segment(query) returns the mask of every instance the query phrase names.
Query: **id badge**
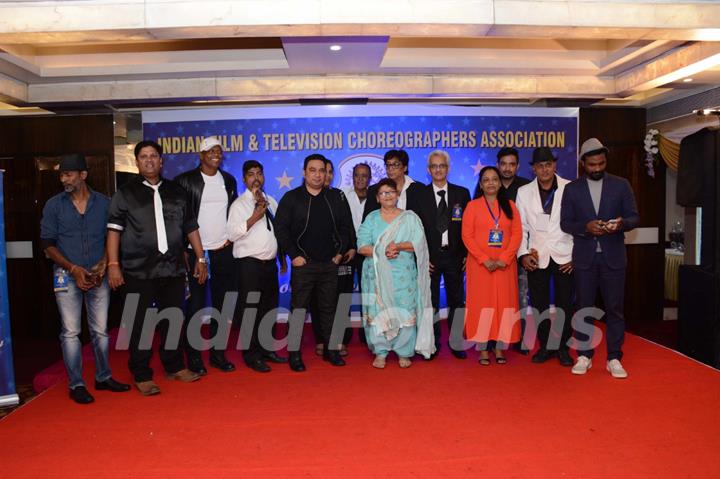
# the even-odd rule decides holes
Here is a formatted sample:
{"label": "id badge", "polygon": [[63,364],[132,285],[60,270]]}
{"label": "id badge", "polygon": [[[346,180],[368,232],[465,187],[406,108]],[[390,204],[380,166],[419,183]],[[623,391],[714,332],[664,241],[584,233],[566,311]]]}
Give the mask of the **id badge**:
{"label": "id badge", "polygon": [[68,292],[68,271],[63,268],[57,268],[54,273],[53,278],[53,286],[54,292]]}
{"label": "id badge", "polygon": [[462,219],[462,207],[458,204],[453,205],[451,221],[461,221]]}
{"label": "id badge", "polygon": [[503,231],[499,229],[491,229],[489,232],[488,247],[500,248],[502,245],[503,235]]}
{"label": "id badge", "polygon": [[548,232],[550,228],[550,215],[543,213],[538,216],[535,227],[536,227],[536,231],[541,232]]}

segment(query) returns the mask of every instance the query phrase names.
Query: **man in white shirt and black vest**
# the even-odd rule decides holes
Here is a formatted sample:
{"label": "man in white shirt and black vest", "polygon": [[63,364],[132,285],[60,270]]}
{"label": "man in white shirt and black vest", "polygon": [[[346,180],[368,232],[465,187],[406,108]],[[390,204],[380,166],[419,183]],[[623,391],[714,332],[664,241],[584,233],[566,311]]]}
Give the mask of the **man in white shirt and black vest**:
{"label": "man in white shirt and black vest", "polygon": [[[211,306],[223,313],[223,304],[227,292],[236,290],[236,267],[232,252],[232,243],[228,238],[226,226],[230,206],[237,197],[237,182],[231,174],[221,169],[223,158],[222,144],[217,137],[211,136],[203,139],[200,148],[200,164],[195,168],[179,175],[174,179],[187,193],[189,206],[198,222],[203,251],[208,260],[209,280],[204,284],[199,284],[196,278],[189,277],[190,297],[187,302],[186,324],[200,311],[206,307],[206,289],[210,288]],[[210,365],[223,372],[233,372],[236,366],[225,358],[225,353],[232,317],[222,318],[223,324],[218,337],[219,324],[217,318],[212,314],[209,327],[211,345],[209,359]],[[189,369],[201,375],[207,374],[200,352],[197,348],[202,341],[199,337],[189,340],[187,330],[183,338]],[[196,259],[194,251],[190,247],[187,251],[189,264],[194,264]],[[198,328],[192,327],[188,333],[194,335]]]}
{"label": "man in white shirt and black vest", "polygon": [[[278,205],[276,200],[263,191],[265,180],[263,166],[255,160],[248,160],[243,163],[243,179],[246,189],[231,205],[227,226],[228,237],[233,243],[233,255],[237,262],[240,315],[242,319],[241,338],[244,359],[248,367],[258,372],[269,372],[272,368],[265,362],[284,363],[288,360],[277,355],[273,346],[273,331],[279,299],[279,291],[277,259],[280,255],[282,271],[286,269],[285,259],[278,252],[278,247],[273,224]],[[256,310],[254,315],[246,314],[247,309]]]}

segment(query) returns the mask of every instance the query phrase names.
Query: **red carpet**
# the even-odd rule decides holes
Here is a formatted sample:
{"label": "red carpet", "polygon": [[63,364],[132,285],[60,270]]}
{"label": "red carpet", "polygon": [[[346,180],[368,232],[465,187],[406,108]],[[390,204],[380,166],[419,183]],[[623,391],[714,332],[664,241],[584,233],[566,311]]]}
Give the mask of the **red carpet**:
{"label": "red carpet", "polygon": [[[401,370],[392,356],[385,371],[371,368],[371,354],[355,342],[351,347],[348,367],[332,368],[306,349],[307,373],[296,374],[282,364],[263,376],[244,367],[227,375],[211,369],[209,375],[193,385],[164,380],[156,363],[156,378],[163,394],[145,399],[134,391],[122,394],[93,391],[97,402],[85,407],[69,401],[64,380],[0,422],[0,477],[195,477],[489,477],[493,478],[720,477],[720,373],[634,336],[628,335],[625,350],[629,380],[614,380],[604,369],[604,354],[598,354],[593,368],[586,377],[576,377],[553,360],[543,365],[532,364],[528,358],[509,352],[509,365],[480,367],[474,350],[467,361],[455,360],[446,350],[433,362],[416,361],[409,370]],[[113,353],[112,361],[116,378],[129,382],[125,353]],[[228,356],[240,366],[237,353]],[[92,364],[85,371],[92,378]]]}

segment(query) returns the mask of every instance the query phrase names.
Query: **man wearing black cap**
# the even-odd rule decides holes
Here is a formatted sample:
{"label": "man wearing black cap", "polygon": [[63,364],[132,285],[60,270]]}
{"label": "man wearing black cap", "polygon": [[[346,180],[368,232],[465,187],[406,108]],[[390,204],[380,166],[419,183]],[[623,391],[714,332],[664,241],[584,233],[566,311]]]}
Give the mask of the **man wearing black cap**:
{"label": "man wearing black cap", "polygon": [[292,260],[291,280],[292,298],[292,312],[290,320],[290,335],[288,346],[290,367],[293,371],[300,372],[306,370],[300,352],[301,335],[306,311],[313,299],[317,307],[324,348],[324,359],[334,366],[343,366],[346,362],[340,357],[338,348],[343,336],[331,339],[337,298],[337,281],[338,265],[351,246],[353,224],[346,198],[340,190],[325,188],[326,167],[324,155],[312,154],[305,158],[303,167],[304,184],[286,193],[282,198],[278,207],[275,224],[278,243]]}
{"label": "man wearing black cap", "polygon": [[[136,299],[132,328],[129,340],[129,367],[138,389],[142,395],[148,396],[160,393],[160,388],[153,380],[153,371],[150,366],[152,354],[152,342],[141,344],[141,339],[153,338],[144,332],[146,320],[154,318],[158,322],[149,333],[158,328],[161,336],[160,358],[168,378],[191,383],[201,378],[198,374],[185,368],[182,353],[175,341],[179,341],[184,321],[182,310],[184,302],[186,267],[185,257],[186,241],[190,242],[197,259],[191,267],[199,284],[203,284],[208,276],[196,219],[188,204],[187,194],[177,183],[162,178],[162,147],[153,141],[140,141],[133,150],[140,175],[120,188],[112,198],[108,213],[107,228],[108,283],[113,290],[125,285],[126,307]],[[169,338],[169,330],[173,333],[174,338]],[[153,305],[158,313],[153,315]]]}
{"label": "man wearing black cap", "polygon": [[[590,138],[581,145],[579,159],[584,175],[566,186],[561,208],[561,229],[574,236],[572,255],[575,276],[576,302],[578,310],[594,307],[598,287],[601,291],[605,308],[607,352],[606,370],[615,378],[625,378],[629,375],[621,363],[625,329],[624,316],[624,298],[625,272],[627,263],[624,233],[638,226],[639,216],[631,186],[626,179],[605,172],[608,150],[597,138]],[[578,342],[578,359],[572,369],[572,374],[585,375],[591,367],[594,350],[590,347],[592,337],[585,332],[594,330],[591,317],[584,317],[581,331],[578,326],[575,337]]]}
{"label": "man wearing black cap", "polygon": [[[571,336],[572,302],[573,290],[572,267],[572,236],[562,231],[560,225],[562,197],[566,185],[569,181],[560,177],[556,173],[557,161],[549,148],[541,147],[534,150],[531,164],[537,180],[518,188],[516,206],[521,216],[523,228],[522,242],[517,254],[522,266],[527,272],[530,297],[540,348],[532,358],[533,363],[542,363],[556,355],[561,365],[569,367],[573,362],[568,352],[568,342]],[[550,337],[550,301],[551,281],[554,286],[554,304],[556,308],[555,319],[552,323],[553,337]]]}
{"label": "man wearing black cap", "polygon": [[130,390],[129,385],[119,383],[112,378],[108,360],[109,348],[107,325],[110,291],[105,277],[106,263],[105,248],[106,226],[109,199],[87,186],[87,167],[85,158],[77,153],[60,157],[60,180],[65,191],[48,199],[43,210],[41,225],[41,238],[45,253],[54,263],[54,287],[56,299],[61,318],[61,332],[60,337],[64,361],[69,380],[70,396],[76,403],[85,404],[93,402],[94,398],[88,391],[82,377],[82,355],[80,342],[82,305],[85,301],[87,317],[96,361],[95,389],[122,392]]}
{"label": "man wearing black cap", "polygon": [[[222,144],[217,137],[211,136],[203,139],[200,149],[200,164],[195,168],[179,175],[174,179],[188,194],[189,205],[198,223],[202,246],[208,257],[208,281],[201,285],[195,277],[189,277],[190,298],[187,303],[186,326],[206,305],[206,289],[210,289],[211,305],[219,313],[234,312],[234,308],[223,308],[226,294],[231,291],[236,291],[236,270],[237,266],[232,253],[232,243],[228,238],[226,227],[230,206],[237,197],[237,181],[231,174],[221,169],[223,158]],[[220,318],[224,326],[219,329],[218,319],[212,314],[209,325],[211,346],[209,360],[211,366],[223,372],[231,372],[235,370],[235,365],[226,359],[225,352],[233,316]],[[183,337],[189,370],[202,375],[208,374],[197,346],[203,341],[197,334],[200,329],[196,327],[187,328]],[[190,246],[187,251],[190,264],[194,264],[197,259],[193,250]],[[198,336],[192,339],[188,338],[188,334]],[[218,337],[218,328],[222,333]]]}

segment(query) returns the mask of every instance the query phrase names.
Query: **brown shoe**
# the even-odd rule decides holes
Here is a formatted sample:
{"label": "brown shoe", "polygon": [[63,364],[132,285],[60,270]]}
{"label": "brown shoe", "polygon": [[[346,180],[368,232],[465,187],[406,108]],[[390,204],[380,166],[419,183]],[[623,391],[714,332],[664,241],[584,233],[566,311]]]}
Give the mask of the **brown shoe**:
{"label": "brown shoe", "polygon": [[157,384],[154,381],[150,380],[149,381],[137,382],[135,383],[137,388],[143,396],[147,396],[158,395],[161,391]]}
{"label": "brown shoe", "polygon": [[179,371],[174,373],[168,373],[167,376],[169,379],[173,379],[178,380],[184,382],[192,382],[196,381],[200,379],[200,375],[187,369],[183,369]]}

